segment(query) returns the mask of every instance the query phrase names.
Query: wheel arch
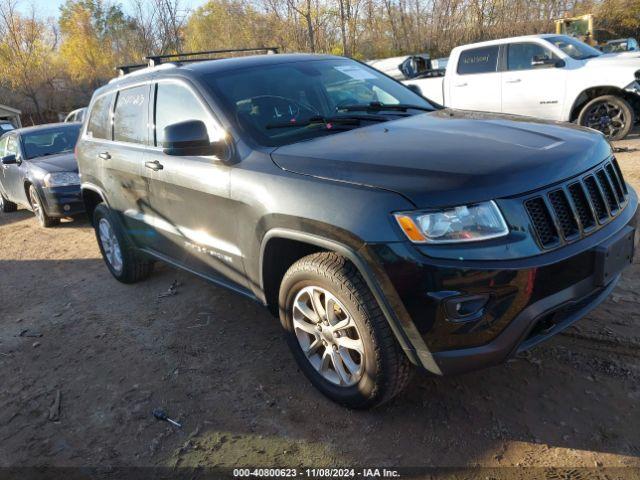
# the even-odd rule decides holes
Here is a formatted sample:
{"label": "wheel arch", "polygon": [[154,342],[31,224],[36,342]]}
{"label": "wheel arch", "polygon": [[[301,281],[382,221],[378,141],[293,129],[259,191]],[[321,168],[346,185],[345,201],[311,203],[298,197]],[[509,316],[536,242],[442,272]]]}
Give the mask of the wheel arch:
{"label": "wheel arch", "polygon": [[[265,296],[264,300],[271,312],[277,315],[279,307],[278,303],[279,289],[282,278],[291,265],[304,256],[321,251],[330,251],[343,256],[353,263],[371,290],[377,302],[389,324],[396,338],[412,363],[433,373],[441,375],[440,370],[421,337],[413,325],[409,328],[401,322],[387,300],[381,287],[367,263],[352,247],[335,240],[303,232],[281,228],[274,228],[265,234],[261,243],[259,264],[260,284],[261,290]],[[281,247],[288,247],[283,258]]]}
{"label": "wheel arch", "polygon": [[640,103],[640,99],[635,95],[621,88],[609,85],[602,85],[587,88],[580,93],[575,99],[570,111],[569,117],[569,121],[573,122],[577,120],[581,110],[587,103],[596,98],[605,95],[612,95],[620,97],[624,99],[630,103],[635,112],[639,111]]}
{"label": "wheel arch", "polygon": [[98,187],[92,184],[82,184],[81,189],[81,193],[83,202],[85,207],[85,211],[88,217],[90,222],[93,223],[93,213],[95,209],[100,203],[104,203],[108,205],[107,201],[103,191]]}

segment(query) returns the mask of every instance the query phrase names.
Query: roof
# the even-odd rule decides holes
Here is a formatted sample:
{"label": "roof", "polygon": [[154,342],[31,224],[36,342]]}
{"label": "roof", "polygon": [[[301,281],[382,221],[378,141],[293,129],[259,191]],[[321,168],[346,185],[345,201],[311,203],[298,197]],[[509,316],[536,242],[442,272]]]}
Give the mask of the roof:
{"label": "roof", "polygon": [[511,37],[486,41],[462,45],[455,48],[458,49],[466,49],[469,47],[478,47],[495,45],[536,39],[541,39],[553,37],[562,36],[562,34],[547,33],[549,34],[540,34]]}
{"label": "roof", "polygon": [[0,105],[0,112],[3,111],[7,111],[7,112],[19,115],[21,114],[21,111],[12,107],[11,107],[4,105]]}
{"label": "roof", "polygon": [[138,70],[126,75],[112,79],[108,85],[101,87],[98,91],[111,90],[110,86],[118,86],[146,79],[155,74],[164,73],[168,75],[193,75],[198,76],[205,74],[230,71],[232,70],[256,67],[257,68],[272,65],[305,61],[344,58],[330,55],[314,54],[263,54],[228,58],[205,60],[194,62],[168,62],[155,67],[149,67]]}

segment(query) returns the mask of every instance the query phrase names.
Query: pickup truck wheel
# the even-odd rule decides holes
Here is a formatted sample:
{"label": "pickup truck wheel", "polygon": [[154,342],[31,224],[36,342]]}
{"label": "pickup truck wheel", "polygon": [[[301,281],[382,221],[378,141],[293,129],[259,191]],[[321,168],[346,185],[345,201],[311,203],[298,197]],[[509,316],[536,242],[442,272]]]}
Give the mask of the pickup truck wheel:
{"label": "pickup truck wheel", "polygon": [[587,103],[580,112],[578,119],[578,124],[598,130],[604,133],[609,140],[621,140],[628,134],[634,123],[634,111],[628,102],[624,99],[620,97],[612,95],[605,95],[594,99]]}
{"label": "pickup truck wheel", "polygon": [[287,342],[301,370],[320,391],[332,400],[352,408],[368,408],[380,405],[396,396],[408,383],[412,370],[409,361],[397,342],[387,322],[374,297],[356,268],[343,257],[333,253],[318,253],[303,258],[294,264],[286,273],[281,284],[279,303],[280,307],[280,317],[286,333]]}
{"label": "pickup truck wheel", "polygon": [[4,213],[8,213],[15,212],[17,209],[17,204],[13,203],[8,200],[1,194],[0,195],[0,211]]}
{"label": "pickup truck wheel", "polygon": [[45,211],[41,200],[39,195],[34,185],[29,185],[29,199],[31,206],[33,212],[40,225],[45,228],[56,226],[60,223],[60,219],[51,217]]}
{"label": "pickup truck wheel", "polygon": [[104,204],[99,204],[94,211],[94,226],[99,247],[104,260],[111,274],[119,281],[125,283],[134,283],[148,277],[153,269],[153,262],[141,256],[124,233],[119,221],[113,212]]}

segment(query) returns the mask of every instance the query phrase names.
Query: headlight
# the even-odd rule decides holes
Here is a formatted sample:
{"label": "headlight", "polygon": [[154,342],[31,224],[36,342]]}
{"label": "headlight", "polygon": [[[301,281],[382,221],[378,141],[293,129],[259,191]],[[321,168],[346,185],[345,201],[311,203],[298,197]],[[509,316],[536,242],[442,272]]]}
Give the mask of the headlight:
{"label": "headlight", "polygon": [[78,174],[73,172],[60,172],[58,173],[49,173],[44,176],[44,185],[47,187],[63,186],[74,185],[80,185],[80,178]]}
{"label": "headlight", "polygon": [[407,212],[394,214],[398,223],[409,239],[415,243],[425,243],[436,244],[480,241],[505,236],[510,232],[498,207],[493,201],[467,206],[462,206],[438,212]]}

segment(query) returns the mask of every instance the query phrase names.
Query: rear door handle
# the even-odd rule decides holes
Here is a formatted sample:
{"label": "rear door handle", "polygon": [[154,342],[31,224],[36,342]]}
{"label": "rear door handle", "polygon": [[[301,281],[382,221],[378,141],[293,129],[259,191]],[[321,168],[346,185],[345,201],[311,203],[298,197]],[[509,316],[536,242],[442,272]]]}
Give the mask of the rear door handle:
{"label": "rear door handle", "polygon": [[102,159],[103,160],[107,160],[111,159],[111,155],[107,152],[102,152],[98,154],[98,158]]}
{"label": "rear door handle", "polygon": [[467,83],[464,83],[456,85],[456,87],[465,87],[469,85]]}
{"label": "rear door handle", "polygon": [[163,165],[158,161],[157,160],[155,161],[149,161],[145,162],[145,167],[155,171],[161,170],[163,169]]}
{"label": "rear door handle", "polygon": [[521,79],[515,79],[511,80],[507,80],[506,83],[514,84],[516,83],[520,83],[521,81]]}

